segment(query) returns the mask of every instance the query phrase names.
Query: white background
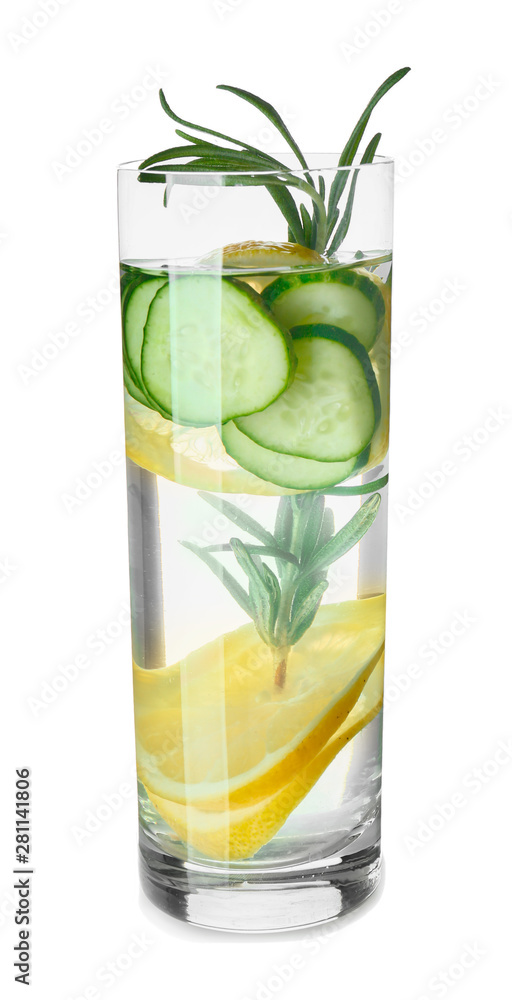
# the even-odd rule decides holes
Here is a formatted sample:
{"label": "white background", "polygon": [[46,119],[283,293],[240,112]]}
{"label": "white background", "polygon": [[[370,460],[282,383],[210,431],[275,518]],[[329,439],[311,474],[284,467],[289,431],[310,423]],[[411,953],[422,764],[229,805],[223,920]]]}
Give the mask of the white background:
{"label": "white background", "polygon": [[[49,0],[47,24],[35,0],[3,0],[1,30],[3,94],[0,266],[2,278],[2,514],[0,531],[2,651],[0,940],[3,996],[19,995],[13,980],[12,883],[15,767],[32,766],[34,794],[33,997],[47,998],[170,996],[238,1000],[342,995],[360,1000],[503,996],[509,979],[510,797],[512,723],[510,713],[510,451],[512,439],[510,308],[510,14],[505,0],[473,5],[460,0],[344,0],[244,0],[173,2],[169,0]],[[192,929],[164,917],[140,899],[137,878],[129,635],[123,610],[128,594],[119,319],[115,286],[116,248],[115,165],[169,144],[170,131],[147,73],[151,69],[182,115],[256,138],[264,123],[249,108],[213,88],[222,81],[255,90],[285,111],[303,149],[340,148],[372,91],[393,70],[408,63],[415,70],[382,102],[373,121],[384,133],[382,151],[398,157],[394,315],[395,348],[390,500],[390,540],[384,812],[385,886],[373,903],[322,933],[235,937]],[[32,700],[79,656],[87,657],[78,677],[45,709],[34,709]],[[114,123],[90,154],[59,178],[58,163],[107,117]],[[113,471],[84,502],[68,510],[64,499],[98,463],[108,460]],[[108,962],[118,963],[136,934],[147,942],[139,957],[109,985],[98,978]],[[77,830],[115,792],[122,804],[79,844]],[[79,330],[37,373],[37,354],[73,322]],[[439,810],[457,796],[452,819],[439,819]],[[456,615],[466,616],[462,635],[449,634]],[[121,632],[106,645],[98,631]],[[303,958],[299,971],[288,971],[294,955]]]}

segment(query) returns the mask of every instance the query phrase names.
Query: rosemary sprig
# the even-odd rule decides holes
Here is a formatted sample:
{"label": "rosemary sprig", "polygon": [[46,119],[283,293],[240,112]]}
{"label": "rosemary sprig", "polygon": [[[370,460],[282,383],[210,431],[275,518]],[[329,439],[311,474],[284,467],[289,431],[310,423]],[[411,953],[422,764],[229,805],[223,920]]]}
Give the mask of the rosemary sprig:
{"label": "rosemary sprig", "polygon": [[[166,172],[173,171],[173,183],[180,182],[180,174],[218,172],[226,173],[225,185],[265,186],[286,220],[289,239],[322,254],[335,254],[346,237],[352,216],[359,167],[373,161],[381,136],[378,132],[369,143],[361,157],[359,165],[355,162],[362,139],[373,110],[386,93],[410,71],[405,67],[387,78],[374,94],[358,120],[339,158],[337,172],[332,183],[327,202],[324,177],[319,176],[316,183],[303,153],[279,113],[269,102],[243,89],[221,84],[218,89],[226,91],[256,107],[283,137],[296,158],[303,175],[298,175],[278,159],[242,140],[181,118],[171,109],[162,90],[158,93],[163,110],[172,121],[192,132],[176,128],[176,135],[185,140],[185,145],[169,147],[145,159],[140,165],[139,181],[165,184],[164,205],[168,202],[169,193]],[[310,209],[301,199],[298,206],[291,190],[310,201]],[[349,178],[350,184],[343,211],[340,206]],[[212,142],[211,138],[221,140],[224,144]],[[354,166],[352,172],[345,168]]]}
{"label": "rosemary sprig", "polygon": [[[280,497],[273,532],[269,531],[234,504],[213,494],[201,492],[200,496],[237,526],[256,539],[260,544],[249,543],[233,536],[229,542],[202,547],[187,541],[180,543],[201,559],[221,581],[246,614],[252,618],[260,638],[272,649],[274,668],[274,682],[278,688],[284,687],[289,652],[312,625],[328,585],[327,574],[329,567],[357,544],[375,521],[380,504],[380,493],[375,493],[364,502],[348,523],[335,533],[333,511],[325,505],[324,493],[314,492]],[[215,552],[232,552],[247,579],[247,589],[211,554]],[[263,560],[264,556],[275,560],[277,575]]]}

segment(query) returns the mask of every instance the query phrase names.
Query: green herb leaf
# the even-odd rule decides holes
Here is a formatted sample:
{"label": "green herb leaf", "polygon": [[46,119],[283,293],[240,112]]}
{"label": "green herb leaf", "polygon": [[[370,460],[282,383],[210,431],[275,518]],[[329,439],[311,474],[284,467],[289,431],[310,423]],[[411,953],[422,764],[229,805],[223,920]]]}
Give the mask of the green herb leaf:
{"label": "green herb leaf", "polygon": [[300,215],[302,222],[303,231],[304,233],[305,245],[309,247],[312,245],[312,221],[310,216],[305,206],[301,202],[300,207]]}
{"label": "green herb leaf", "polygon": [[249,582],[249,595],[251,603],[251,615],[258,633],[266,645],[272,645],[273,634],[270,625],[271,603],[268,594],[264,588],[259,586],[251,580]]}
{"label": "green herb leaf", "polygon": [[[279,500],[274,529],[274,536],[279,547],[284,550],[289,549],[292,534],[293,522],[293,513],[289,496],[282,496]],[[285,566],[282,560],[277,560],[277,566],[279,574],[282,577]]]}
{"label": "green herb leaf", "polygon": [[[180,118],[176,113],[172,111],[165,97],[163,90],[160,89],[159,94],[160,102],[164,111],[171,119],[179,124],[197,131],[211,135],[241,147],[253,153],[261,155],[261,151],[249,144],[231,137],[229,135],[192,123]],[[285,169],[287,167],[283,164],[279,164],[279,161],[273,161]]]}
{"label": "green herb leaf", "polygon": [[[207,174],[212,171],[219,172],[223,171],[236,173],[240,172],[243,177],[247,171],[253,171],[261,173],[260,183],[268,184],[268,176],[264,173],[268,168],[266,164],[245,156],[241,153],[237,156],[226,153],[221,149],[215,156],[206,153],[187,163],[155,163],[151,165],[152,171],[157,172],[187,173],[192,172]],[[286,184],[284,180],[280,181],[277,177],[276,182]],[[183,153],[184,158],[193,154]]]}
{"label": "green herb leaf", "polygon": [[381,489],[387,485],[390,476],[387,474],[382,477],[371,482],[352,487],[333,487],[323,491],[324,495],[343,496],[358,496],[373,492]]}
{"label": "green herb leaf", "polygon": [[306,525],[310,511],[316,495],[314,491],[308,491],[301,494],[298,494],[292,497],[292,503],[296,510],[299,516],[298,532],[301,537]]}
{"label": "green herb leaf", "polygon": [[293,517],[290,499],[288,496],[281,496],[279,500],[274,530],[274,536],[279,546],[284,549],[288,547],[291,539],[293,523]]}
{"label": "green herb leaf", "polygon": [[[254,147],[248,147],[248,152],[251,152],[252,158],[256,157],[268,166],[269,169],[287,170],[286,165],[269,154],[261,150]],[[214,154],[219,148],[223,148],[227,149],[227,147],[220,147],[216,144],[201,139],[176,128],[176,134],[188,142],[207,147]],[[237,143],[244,149],[245,145],[237,140],[231,140]],[[228,150],[228,152],[235,152],[235,150]]]}
{"label": "green herb leaf", "polygon": [[[350,186],[346,207],[344,213],[327,252],[328,255],[334,254],[346,237],[349,228],[352,215],[356,187],[360,169],[356,168]],[[361,165],[372,162],[383,133],[377,133],[372,139],[365,150],[361,159]]]}
{"label": "green herb leaf", "polygon": [[331,539],[334,534],[335,528],[334,515],[331,508],[325,507],[323,514],[322,523],[318,539],[317,546],[319,548],[326,544]]}
{"label": "green herb leaf", "polygon": [[214,494],[202,491],[198,491],[198,495],[220,513],[224,515],[241,529],[251,534],[264,544],[275,547],[276,543],[274,536],[249,515],[233,504],[225,500],[218,497]]}
{"label": "green herb leaf", "polygon": [[266,118],[272,123],[285,140],[297,157],[302,167],[307,170],[308,166],[304,156],[280,115],[270,103],[245,90],[231,86],[225,85],[218,85],[217,89],[228,91],[246,101],[261,111]]}
{"label": "green herb leaf", "polygon": [[208,153],[209,149],[214,148],[216,149],[221,147],[210,147],[204,144],[195,144],[197,145],[171,147],[156,153],[149,157],[140,164],[139,169],[144,170],[155,164],[159,164],[165,161],[195,156],[200,156]]}
{"label": "green herb leaf", "polygon": [[138,175],[138,181],[144,183],[155,183],[166,184],[166,179],[164,175],[149,173],[142,173]]}
{"label": "green herb leaf", "polygon": [[248,577],[249,583],[249,596],[253,611],[253,618],[260,634],[268,644],[272,644],[273,631],[278,611],[280,598],[280,589],[276,578],[266,566],[258,566],[256,561],[252,558],[242,541],[233,537],[230,542],[237,561]]}
{"label": "green herb leaf", "polygon": [[328,582],[323,580],[313,586],[308,595],[300,604],[296,609],[292,616],[290,624],[288,636],[290,645],[294,645],[311,626],[319,608],[323,595],[328,587]]}
{"label": "green herb leaf", "polygon": [[[175,129],[176,134],[180,137],[191,143],[196,144],[206,144],[208,141],[193,135],[184,131],[180,129]],[[207,143],[212,149],[216,149],[216,144],[212,143]]]}
{"label": "green herb leaf", "polygon": [[[390,75],[377,90],[372,97],[355,126],[342,152],[338,163],[339,167],[348,166],[352,164],[355,157],[365,130],[373,110],[379,102],[391,88],[410,72],[410,67],[406,67]],[[331,186],[328,207],[328,219],[331,220],[334,212],[348,179],[348,172],[344,171],[337,175]]]}
{"label": "green herb leaf", "polygon": [[306,525],[302,537],[302,543],[300,555],[301,566],[305,566],[315,551],[318,541],[323,521],[325,502],[325,497],[321,494],[316,494],[312,499]]}
{"label": "green herb leaf", "polygon": [[257,583],[267,589],[264,575],[256,559],[252,558],[245,545],[240,539],[232,538],[230,542],[231,547],[239,564],[246,574],[251,582]]}
{"label": "green herb leaf", "polygon": [[319,583],[327,581],[327,569],[299,577],[296,583],[296,588],[293,597],[290,614],[292,619],[297,610],[304,602],[311,592],[312,588]]}
{"label": "green herb leaf", "polygon": [[327,567],[336,561],[358,543],[374,522],[380,505],[381,499],[380,494],[376,494],[365,501],[349,522],[334,535],[332,539],[321,548],[317,550],[307,566],[307,573]]}
{"label": "green herb leaf", "polygon": [[349,165],[352,163],[371,115],[376,106],[389,90],[405,77],[410,71],[410,67],[406,67],[392,73],[381,85],[373,95],[353,130],[342,152],[339,162],[339,166]]}
{"label": "green herb leaf", "polygon": [[[250,554],[258,556],[266,555],[276,559],[286,561],[298,567],[299,561],[294,555],[275,545],[259,545],[246,543],[245,547]],[[216,543],[204,547],[204,550],[211,552],[220,551],[232,551],[232,547],[230,543]]]}
{"label": "green herb leaf", "polygon": [[375,134],[368,144],[361,158],[361,164],[367,164],[373,162],[373,160],[383,134],[379,132]]}
{"label": "green herb leaf", "polygon": [[250,617],[252,617],[251,605],[249,596],[243,588],[233,576],[215,559],[204,549],[190,542],[185,541],[181,541],[181,545],[188,549],[196,555],[207,565],[223,584],[245,613]]}
{"label": "green herb leaf", "polygon": [[278,579],[268,566],[263,565],[263,569],[267,590],[270,596],[269,631],[270,635],[273,637],[276,621],[281,599],[281,591]]}
{"label": "green herb leaf", "polygon": [[301,223],[301,219],[294,200],[286,186],[270,183],[266,185],[267,190],[277,205],[285,219],[288,225],[293,241],[305,246],[309,245],[307,241],[303,227]]}

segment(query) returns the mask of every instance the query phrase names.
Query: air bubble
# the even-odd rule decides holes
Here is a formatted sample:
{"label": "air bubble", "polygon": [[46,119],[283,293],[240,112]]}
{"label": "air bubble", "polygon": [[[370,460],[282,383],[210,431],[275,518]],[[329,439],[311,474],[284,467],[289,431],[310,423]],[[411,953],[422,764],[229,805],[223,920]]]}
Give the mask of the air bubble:
{"label": "air bubble", "polygon": [[334,428],[333,421],[331,420],[324,420],[319,423],[317,427],[317,432],[321,434],[329,434],[333,432]]}

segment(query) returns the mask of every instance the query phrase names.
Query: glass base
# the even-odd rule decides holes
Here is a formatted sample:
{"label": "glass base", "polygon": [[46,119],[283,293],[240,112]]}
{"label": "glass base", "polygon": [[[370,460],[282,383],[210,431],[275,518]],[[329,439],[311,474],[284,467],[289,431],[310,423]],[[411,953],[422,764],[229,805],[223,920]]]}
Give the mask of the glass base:
{"label": "glass base", "polygon": [[371,895],[379,884],[381,869],[380,843],[363,844],[364,836],[342,851],[309,865],[296,865],[274,869],[231,870],[204,866],[174,858],[160,851],[142,834],[140,846],[140,870],[143,891],[151,902],[170,915],[185,922],[210,929],[238,932],[270,932],[304,928],[331,920],[353,909]]}

